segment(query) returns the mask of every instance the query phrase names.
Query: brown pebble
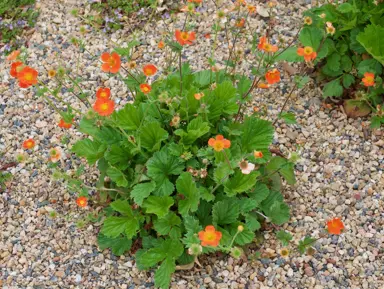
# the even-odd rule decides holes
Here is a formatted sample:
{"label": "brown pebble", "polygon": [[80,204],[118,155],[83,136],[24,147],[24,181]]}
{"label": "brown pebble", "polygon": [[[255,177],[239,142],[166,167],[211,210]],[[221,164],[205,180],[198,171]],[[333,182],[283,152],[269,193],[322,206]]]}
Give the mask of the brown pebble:
{"label": "brown pebble", "polygon": [[314,275],[313,269],[310,267],[308,267],[304,269],[305,274],[310,277]]}
{"label": "brown pebble", "polygon": [[57,262],[60,261],[60,257],[58,256],[57,256],[53,258],[53,262]]}
{"label": "brown pebble", "polygon": [[55,277],[56,276],[60,278],[63,278],[65,276],[65,272],[63,271],[56,271],[55,273]]}

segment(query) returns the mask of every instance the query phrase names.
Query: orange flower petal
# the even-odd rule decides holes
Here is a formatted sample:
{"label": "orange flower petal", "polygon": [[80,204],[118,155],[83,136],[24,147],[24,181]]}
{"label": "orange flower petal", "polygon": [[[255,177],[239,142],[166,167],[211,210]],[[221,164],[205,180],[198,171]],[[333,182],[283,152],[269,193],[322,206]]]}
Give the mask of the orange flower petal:
{"label": "orange flower petal", "polygon": [[210,138],[208,142],[208,145],[212,147],[215,145],[216,140],[214,138]]}
{"label": "orange flower petal", "polygon": [[224,136],[222,135],[217,135],[216,138],[216,140],[224,140]]}
{"label": "orange flower petal", "polygon": [[231,142],[229,140],[225,139],[223,141],[224,145],[224,148],[230,148],[231,144]]}
{"label": "orange flower petal", "polygon": [[111,55],[109,53],[105,52],[101,54],[101,60],[104,62],[108,62],[109,58],[110,60]]}

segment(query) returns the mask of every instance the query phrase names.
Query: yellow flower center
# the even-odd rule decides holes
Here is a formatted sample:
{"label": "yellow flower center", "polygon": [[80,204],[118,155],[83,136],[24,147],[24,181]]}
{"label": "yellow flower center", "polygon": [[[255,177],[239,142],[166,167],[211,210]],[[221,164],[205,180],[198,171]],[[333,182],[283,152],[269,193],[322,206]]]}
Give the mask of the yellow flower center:
{"label": "yellow flower center", "polygon": [[108,110],[109,106],[107,103],[105,103],[101,105],[100,108],[103,112],[104,111]]}
{"label": "yellow flower center", "polygon": [[31,73],[26,73],[25,75],[25,79],[29,81],[31,81],[33,78],[33,74]]}
{"label": "yellow flower center", "polygon": [[149,90],[149,88],[145,86],[144,88],[143,86],[143,91],[146,92],[150,91]]}
{"label": "yellow flower center", "polygon": [[304,54],[309,55],[313,53],[313,48],[308,46],[304,48]]}
{"label": "yellow flower center", "polygon": [[224,143],[221,141],[216,141],[213,147],[216,151],[220,151],[224,149]]}
{"label": "yellow flower center", "polygon": [[110,66],[114,66],[116,63],[115,59],[111,57],[110,57],[108,61],[108,63]]}
{"label": "yellow flower center", "polygon": [[100,96],[103,98],[107,97],[107,93],[105,92],[101,92]]}
{"label": "yellow flower center", "polygon": [[366,82],[373,82],[374,80],[374,78],[369,76],[368,76],[366,77],[365,78]]}
{"label": "yellow flower center", "polygon": [[182,32],[181,34],[181,38],[184,40],[188,40],[188,33],[186,32]]}
{"label": "yellow flower center", "polygon": [[216,237],[217,236],[213,233],[215,232],[208,232],[206,233],[205,234],[205,239],[208,241],[214,241]]}
{"label": "yellow flower center", "polygon": [[51,150],[50,155],[53,157],[57,155],[57,151],[55,150]]}

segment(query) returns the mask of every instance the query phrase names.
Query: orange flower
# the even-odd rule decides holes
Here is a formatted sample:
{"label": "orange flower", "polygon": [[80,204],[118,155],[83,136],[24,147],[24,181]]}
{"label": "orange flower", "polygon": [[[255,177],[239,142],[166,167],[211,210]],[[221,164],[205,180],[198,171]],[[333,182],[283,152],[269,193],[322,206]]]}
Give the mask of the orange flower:
{"label": "orange flower", "polygon": [[159,41],[158,46],[159,49],[162,49],[166,46],[165,45],[164,41]]}
{"label": "orange flower", "polygon": [[37,84],[38,81],[37,80],[38,72],[34,69],[28,66],[25,66],[17,75],[17,77],[19,81],[19,86],[22,88],[28,88],[29,86]]}
{"label": "orange flower", "polygon": [[194,98],[197,100],[200,100],[203,96],[204,98],[204,93],[202,92],[200,93],[198,93],[194,94]]}
{"label": "orange flower", "polygon": [[258,86],[258,88],[267,89],[270,87],[269,84],[265,83],[259,83]]}
{"label": "orange flower", "polygon": [[24,67],[22,62],[18,61],[16,62],[15,62],[11,64],[10,75],[15,78],[17,77],[19,73],[23,68]]}
{"label": "orange flower", "polygon": [[87,206],[87,198],[83,196],[82,197],[78,197],[76,200],[76,204],[80,207],[83,208]]}
{"label": "orange flower", "polygon": [[208,144],[210,146],[216,151],[222,151],[222,150],[230,147],[231,146],[231,142],[223,137],[223,135],[218,135],[217,134],[216,139],[212,138],[209,139]]}
{"label": "orange flower", "polygon": [[148,94],[151,90],[151,86],[148,84],[140,84],[140,89],[144,94]]}
{"label": "orange flower", "polygon": [[121,60],[119,55],[115,52],[114,52],[111,54],[106,52],[101,55],[101,60],[103,63],[101,67],[102,71],[107,72],[113,73],[117,73],[119,71],[121,64]]}
{"label": "orange flower", "polygon": [[202,0],[189,0],[186,2],[192,3],[201,4],[202,2]]}
{"label": "orange flower", "polygon": [[157,70],[156,66],[155,66],[152,64],[148,64],[143,67],[143,71],[146,76],[154,76],[152,75],[156,74]]}
{"label": "orange flower", "polygon": [[279,82],[281,78],[280,77],[280,73],[277,69],[273,69],[268,71],[267,72],[265,76],[266,79],[269,84],[273,84]]}
{"label": "orange flower", "polygon": [[22,146],[23,146],[24,149],[32,149],[35,145],[35,141],[32,139],[28,139],[24,141]]}
{"label": "orange flower", "polygon": [[340,235],[342,231],[345,228],[343,222],[339,219],[341,218],[334,218],[328,221],[327,222],[328,231],[331,235],[332,234]]}
{"label": "orange flower", "polygon": [[374,86],[375,84],[375,74],[373,73],[367,72],[364,74],[364,78],[362,80],[363,84],[367,87]]}
{"label": "orange flower", "polygon": [[62,128],[68,129],[71,128],[73,120],[73,118],[71,123],[67,123],[63,120],[65,119],[61,119],[59,123],[58,124],[59,127]]}
{"label": "orange flower", "polygon": [[93,107],[94,110],[101,116],[108,116],[112,114],[114,110],[115,103],[112,100],[108,99],[98,98],[95,103]]}
{"label": "orange flower", "polygon": [[201,241],[201,245],[204,246],[218,247],[220,240],[222,237],[222,233],[218,231],[216,231],[214,226],[210,225],[208,226],[206,226],[205,230],[198,233],[198,236]]}
{"label": "orange flower", "polygon": [[48,70],[48,77],[53,78],[56,76],[56,71],[52,69],[50,70]]}
{"label": "orange flower", "polygon": [[18,50],[13,51],[12,53],[8,55],[6,59],[9,61],[13,61],[16,60],[19,55],[20,55],[20,51]]}
{"label": "orange flower", "polygon": [[278,51],[278,46],[272,45],[271,45],[266,37],[267,36],[262,36],[259,41],[258,48],[260,50],[270,53]]}
{"label": "orange flower", "polygon": [[195,32],[189,32],[189,33],[185,31],[176,30],[175,33],[176,40],[178,41],[180,45],[184,45],[188,44],[189,45],[194,43],[192,42],[196,39]]}
{"label": "orange flower", "polygon": [[312,47],[308,46],[307,46],[303,48],[298,48],[297,53],[299,56],[303,56],[306,62],[309,62],[317,58],[317,54],[313,49]]}
{"label": "orange flower", "polygon": [[52,148],[49,152],[50,160],[54,163],[58,162],[61,158],[62,154],[61,148],[57,147],[56,148]]}
{"label": "orange flower", "polygon": [[263,153],[260,151],[254,151],[254,156],[256,159],[263,158]]}
{"label": "orange flower", "polygon": [[207,39],[210,39],[211,38],[211,34],[210,33],[206,33],[205,35],[204,33],[204,37]]}
{"label": "orange flower", "polygon": [[256,13],[256,7],[257,6],[249,5],[247,7],[249,13],[251,14]]}
{"label": "orange flower", "polygon": [[111,96],[110,89],[111,88],[99,88],[96,93],[96,98],[99,99],[110,99],[110,94]]}
{"label": "orange flower", "polygon": [[326,27],[327,25],[326,29],[327,33],[333,35],[335,34],[336,30],[331,22],[326,22]]}
{"label": "orange flower", "polygon": [[308,16],[304,17],[304,24],[309,25],[311,25],[313,22],[312,18]]}
{"label": "orange flower", "polygon": [[238,19],[235,24],[237,26],[235,27],[242,28],[243,28],[245,24],[245,19],[243,18],[239,19]]}

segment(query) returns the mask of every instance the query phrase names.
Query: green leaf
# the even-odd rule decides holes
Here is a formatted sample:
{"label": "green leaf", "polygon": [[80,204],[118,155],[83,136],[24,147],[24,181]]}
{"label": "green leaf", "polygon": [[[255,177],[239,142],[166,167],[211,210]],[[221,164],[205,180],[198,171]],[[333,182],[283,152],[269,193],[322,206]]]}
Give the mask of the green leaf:
{"label": "green leaf", "polygon": [[373,59],[368,59],[361,61],[357,67],[359,75],[362,76],[367,72],[376,73],[374,74],[379,75],[382,73],[383,69],[383,67],[377,60]]}
{"label": "green leaf", "polygon": [[263,201],[267,198],[269,194],[269,190],[267,186],[267,185],[258,182],[255,187],[255,189],[251,192],[248,193],[248,196],[254,200],[258,202],[256,203],[260,203]]}
{"label": "green leaf", "polygon": [[279,116],[279,118],[283,119],[287,124],[295,124],[297,123],[296,118],[294,113],[290,112],[282,112]]}
{"label": "green leaf", "polygon": [[259,151],[262,150],[267,150],[273,139],[273,128],[272,124],[268,121],[252,117],[247,117],[243,124],[243,133],[241,137],[241,147],[243,152],[251,153],[255,150]]}
{"label": "green leaf", "polygon": [[179,238],[180,238],[180,230],[181,220],[175,213],[171,212],[169,212],[164,218],[158,219],[154,221],[154,227],[158,234],[162,235],[166,235],[170,234],[171,231],[174,231],[175,235]]}
{"label": "green leaf", "polygon": [[270,220],[274,223],[278,225],[281,225],[288,221],[290,217],[290,210],[288,205],[284,203],[279,201],[275,201],[271,207],[267,210],[266,209],[265,213]]}
{"label": "green leaf", "polygon": [[131,104],[126,104],[124,108],[120,110],[115,112],[112,116],[112,118],[119,128],[130,130],[135,130],[139,128],[143,117],[143,115],[141,111]]}
{"label": "green leaf", "polygon": [[350,72],[352,69],[353,64],[351,58],[349,56],[345,55],[344,54],[341,58],[341,68],[346,72]]}
{"label": "green leaf", "polygon": [[173,258],[166,258],[159,267],[155,273],[155,286],[160,288],[165,289],[169,288],[170,283],[172,274],[174,273],[176,268],[175,261]]}
{"label": "green leaf", "polygon": [[94,164],[99,159],[103,156],[105,148],[105,147],[98,142],[97,141],[93,141],[87,138],[82,140],[78,141],[73,145],[72,150],[77,156],[81,157],[85,157],[90,165]]}
{"label": "green leaf", "polygon": [[250,214],[246,214],[245,217],[246,226],[249,230],[254,231],[259,230],[261,228],[261,224],[259,223],[257,213],[248,213]]}
{"label": "green leaf", "polygon": [[111,179],[114,182],[120,187],[126,187],[128,186],[128,182],[123,172],[118,169],[114,167],[110,166],[107,170],[107,174]]}
{"label": "green leaf", "polygon": [[376,25],[369,25],[365,28],[364,32],[360,33],[357,37],[357,41],[364,47],[369,54],[370,54],[383,65],[384,65],[384,44],[382,40],[383,38],[384,40],[384,27]]}
{"label": "green leaf", "polygon": [[168,196],[150,196],[143,202],[143,206],[146,210],[146,213],[150,214],[151,213],[155,214],[160,218],[161,218],[165,217],[168,213],[170,208],[174,203],[174,199]]}
{"label": "green leaf", "polygon": [[354,76],[353,76],[350,74],[344,74],[342,78],[343,84],[343,85],[345,88],[349,88],[353,83],[354,85],[355,80]]}
{"label": "green leaf", "polygon": [[336,79],[334,80],[329,82],[324,86],[323,91],[323,98],[335,96],[336,97],[340,97],[343,93],[343,88],[340,83],[340,79]]}
{"label": "green leaf", "polygon": [[314,26],[310,26],[312,27],[304,27],[301,31],[299,37],[299,39],[303,46],[308,46],[312,47],[316,52],[318,48],[319,48],[321,40],[322,40],[324,35],[324,31],[321,29]]}
{"label": "green leaf", "polygon": [[209,70],[202,70],[204,71],[200,71],[193,74],[195,83],[199,85],[199,87],[205,87],[211,83],[211,78],[212,72]]}
{"label": "green leaf", "polygon": [[327,66],[330,70],[334,71],[338,71],[340,68],[341,62],[340,64],[341,58],[340,54],[336,53],[334,53],[327,57]]}
{"label": "green leaf", "polygon": [[127,200],[118,199],[110,204],[111,208],[116,211],[124,215],[131,217],[133,217],[131,205],[129,204]]}
{"label": "green leaf", "polygon": [[189,212],[195,212],[198,208],[199,201],[200,197],[199,192],[193,179],[191,174],[187,172],[183,172],[179,177],[176,182],[176,187],[179,194],[183,195],[184,199],[180,200],[178,205],[180,214],[185,216]]}
{"label": "green leaf", "polygon": [[121,235],[119,234],[125,233],[129,239],[130,239],[136,235],[136,232],[139,228],[139,224],[137,219],[132,217],[128,217],[126,216],[122,217],[110,216],[111,217],[107,217],[105,221],[101,230],[101,233],[106,236],[111,238],[115,238],[119,236]]}
{"label": "green leaf", "polygon": [[99,130],[99,129],[96,125],[94,120],[93,119],[89,119],[85,117],[83,117],[80,122],[79,127],[79,131],[85,134],[92,135],[90,136],[95,136]]}
{"label": "green leaf", "polygon": [[222,162],[215,168],[214,173],[214,179],[217,184],[222,183],[226,180],[228,176],[234,173],[234,172],[231,167],[230,168],[226,162]]}
{"label": "green leaf", "polygon": [[303,57],[298,55],[297,52],[298,47],[291,47],[287,49],[286,50],[276,57],[276,61],[280,61],[295,62],[300,62],[304,61],[304,59]]}
{"label": "green leaf", "polygon": [[196,141],[196,140],[204,135],[209,132],[210,128],[209,123],[203,121],[203,119],[199,116],[191,121],[188,125],[187,128],[187,132],[181,129],[175,130],[175,134],[181,137],[180,142],[184,144],[185,145],[190,145]]}
{"label": "green leaf", "polygon": [[257,171],[254,171],[249,174],[243,174],[240,170],[236,170],[234,176],[227,180],[224,185],[224,190],[227,194],[229,196],[233,196],[239,193],[245,192],[246,191],[250,189],[256,185],[256,181],[257,177],[261,174]]}
{"label": "green leaf", "polygon": [[142,129],[140,133],[141,146],[148,149],[150,151],[156,151],[160,149],[161,142],[167,139],[168,137],[168,132],[162,128],[160,124],[157,122],[150,122],[152,123],[147,123]]}
{"label": "green leaf", "polygon": [[277,172],[281,175],[282,175],[289,185],[291,185],[295,184],[296,180],[295,179],[294,168],[293,164],[284,158],[280,157],[273,157],[270,161],[266,167],[269,173]]}
{"label": "green leaf", "polygon": [[359,28],[355,28],[351,30],[350,35],[350,49],[357,53],[361,54],[366,52],[365,48],[357,41],[357,37],[361,31],[361,29]]}
{"label": "green leaf", "polygon": [[130,151],[125,149],[125,148],[120,146],[116,144],[114,144],[105,152],[104,156],[107,161],[111,164],[114,165],[118,163],[128,163],[130,159],[132,156],[130,153]]}
{"label": "green leaf", "polygon": [[98,236],[98,245],[101,251],[107,248],[111,248],[113,254],[117,256],[122,256],[125,252],[130,250],[132,244],[132,240],[131,240],[126,237],[124,237],[110,238],[104,235],[100,234]]}
{"label": "green leaf", "polygon": [[302,88],[310,81],[310,77],[306,76],[295,76],[294,80],[295,80],[296,83],[298,88]]}
{"label": "green leaf", "polygon": [[[252,242],[255,236],[255,234],[246,226],[245,226],[243,231],[238,233],[237,237],[235,239],[234,243],[241,246],[248,244]],[[233,226],[231,229],[231,234],[233,237],[236,233],[238,229],[237,230],[237,226]]]}
{"label": "green leaf", "polygon": [[133,189],[130,194],[131,196],[134,200],[134,202],[140,206],[142,206],[144,199],[148,197],[155,189],[156,188],[156,184],[153,182],[146,182],[148,183],[143,183],[135,185]]}
{"label": "green leaf", "polygon": [[281,241],[281,242],[283,246],[288,246],[290,241],[291,241],[293,237],[292,236],[290,233],[283,230],[281,230],[276,233],[277,240]]}
{"label": "green leaf", "polygon": [[213,223],[216,225],[223,225],[230,224],[236,222],[239,215],[239,206],[238,202],[234,201],[236,200],[232,198],[226,200],[220,201],[214,204],[212,211],[213,219]]}
{"label": "green leaf", "polygon": [[298,245],[298,249],[301,254],[304,254],[308,248],[309,248],[318,240],[307,236],[302,240],[300,240]]}
{"label": "green leaf", "polygon": [[178,157],[171,155],[165,148],[162,151],[156,152],[148,162],[147,166],[148,172],[148,176],[152,178],[156,182],[157,190],[157,195],[169,195],[173,193],[174,188],[173,184],[169,180],[170,175],[177,175],[181,174],[184,168],[183,164]]}
{"label": "green leaf", "polygon": [[380,127],[383,122],[384,125],[384,118],[382,117],[376,116],[372,116],[371,119],[371,123],[370,127],[375,129],[380,128]]}
{"label": "green leaf", "polygon": [[337,5],[337,10],[342,13],[345,14],[345,13],[349,13],[355,11],[355,8],[349,3],[343,3],[338,6]]}
{"label": "green leaf", "polygon": [[209,202],[214,200],[215,199],[215,195],[213,193],[212,194],[210,190],[206,188],[201,186],[201,187],[197,188],[199,189],[199,193],[201,198],[202,199]]}

